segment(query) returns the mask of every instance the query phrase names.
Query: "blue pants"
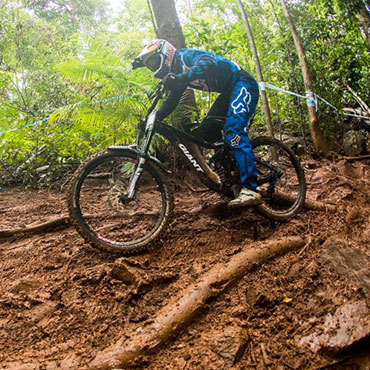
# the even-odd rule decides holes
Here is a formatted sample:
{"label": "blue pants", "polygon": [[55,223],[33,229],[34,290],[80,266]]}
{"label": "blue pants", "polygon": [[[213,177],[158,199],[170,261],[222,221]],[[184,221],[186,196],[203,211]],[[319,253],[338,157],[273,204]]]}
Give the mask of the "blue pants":
{"label": "blue pants", "polygon": [[246,72],[242,74],[232,88],[231,92],[226,120],[224,127],[224,133],[225,139],[231,150],[236,160],[239,172],[242,187],[245,187],[255,191],[257,190],[257,174],[254,157],[250,140],[248,134],[249,126],[253,118],[258,100],[259,94],[259,89],[258,84],[252,76]]}

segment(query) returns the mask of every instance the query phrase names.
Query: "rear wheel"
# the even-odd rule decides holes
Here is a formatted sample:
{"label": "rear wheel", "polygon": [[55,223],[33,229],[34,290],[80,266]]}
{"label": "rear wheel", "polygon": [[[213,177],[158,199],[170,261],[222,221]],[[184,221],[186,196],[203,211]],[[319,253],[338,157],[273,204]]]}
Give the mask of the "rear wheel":
{"label": "rear wheel", "polygon": [[137,161],[137,154],[130,150],[118,150],[98,155],[81,166],[77,172],[71,186],[68,203],[69,211],[72,222],[78,231],[92,246],[112,252],[123,254],[130,254],[142,250],[159,237],[166,227],[168,223],[173,204],[169,190],[156,169],[150,163],[146,163],[143,171],[138,181],[133,199],[128,199],[126,194],[131,175],[136,167]]}
{"label": "rear wheel", "polygon": [[263,200],[262,204],[258,206],[259,210],[268,217],[278,220],[285,220],[290,218],[298,213],[304,205],[306,193],[306,185],[304,172],[297,158],[291,149],[278,140],[270,137],[256,137],[252,142],[254,156],[257,169],[257,177],[258,191],[261,195]]}

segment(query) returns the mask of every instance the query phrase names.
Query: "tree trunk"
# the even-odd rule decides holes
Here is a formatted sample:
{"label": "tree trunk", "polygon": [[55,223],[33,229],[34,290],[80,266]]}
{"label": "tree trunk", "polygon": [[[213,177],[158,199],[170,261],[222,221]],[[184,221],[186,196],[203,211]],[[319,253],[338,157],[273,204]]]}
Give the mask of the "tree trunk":
{"label": "tree trunk", "polygon": [[315,148],[318,153],[324,156],[328,156],[328,147],[325,139],[320,128],[318,121],[315,104],[310,97],[314,98],[313,93],[313,85],[303,47],[297,31],[293,20],[291,16],[285,0],[280,0],[286,17],[289,25],[290,30],[292,35],[299,59],[302,71],[306,92],[306,93],[309,98],[307,101],[309,120],[310,129],[313,142]]}
{"label": "tree trunk", "polygon": [[[177,48],[185,48],[185,41],[176,10],[174,0],[148,0],[148,4],[153,18],[153,24],[155,31],[157,37],[168,41]],[[201,153],[199,148],[194,144],[188,143],[194,157],[211,179],[216,182],[219,182],[218,176],[211,170]],[[193,107],[196,111],[196,104],[194,94],[192,90],[187,90],[185,99],[183,99],[185,107]],[[181,123],[184,129],[189,120],[186,116],[185,118]]]}
{"label": "tree trunk", "polygon": [[189,323],[210,299],[219,295],[232,284],[245,275],[248,270],[252,269],[278,254],[282,254],[305,245],[306,240],[299,237],[280,239],[261,243],[253,248],[250,247],[235,255],[225,264],[219,263],[214,266],[196,282],[171,299],[170,303],[161,309],[155,319],[140,328],[126,341],[127,332],[113,347],[99,353],[89,365],[93,369],[126,368],[133,364],[137,364],[137,357],[150,354],[177,332],[187,323]]}
{"label": "tree trunk", "polygon": [[[238,4],[242,17],[248,36],[250,42],[255,64],[258,78],[259,82],[263,84],[264,80],[260,63],[258,54],[253,35],[246,13],[241,0],[237,0]],[[268,101],[265,89],[263,87],[260,91],[261,98],[266,120],[267,129],[270,136],[274,138],[274,133],[271,120],[271,115]]]}
{"label": "tree trunk", "polygon": [[360,20],[362,24],[363,29],[368,42],[368,46],[370,51],[370,15],[365,5],[361,2],[360,8],[358,14]]}
{"label": "tree trunk", "polygon": [[154,26],[155,32],[158,38],[165,39],[177,48],[185,48],[185,40],[183,35],[182,30],[178,17],[175,5],[174,0],[150,0],[151,8],[153,12],[155,25]]}
{"label": "tree trunk", "polygon": [[[294,63],[292,52],[285,38],[285,33],[276,10],[274,2],[272,0],[268,0],[272,8],[276,22],[279,28],[280,34],[285,46],[286,58],[290,64],[291,70],[291,76],[294,82],[294,86],[297,92],[300,89],[297,75],[296,66],[295,61]],[[298,107],[299,112],[301,121],[302,129],[302,135],[305,142],[307,141],[306,134],[306,130],[305,126],[306,122],[305,115],[303,109],[302,100],[295,96],[296,104]]]}

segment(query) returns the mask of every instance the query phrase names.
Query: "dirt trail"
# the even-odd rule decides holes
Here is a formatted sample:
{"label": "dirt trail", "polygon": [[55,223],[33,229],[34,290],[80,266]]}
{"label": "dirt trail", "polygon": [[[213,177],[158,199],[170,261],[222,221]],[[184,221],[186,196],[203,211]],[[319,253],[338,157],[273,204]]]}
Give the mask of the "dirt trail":
{"label": "dirt trail", "polygon": [[[47,368],[84,369],[97,352],[113,343],[127,332],[144,325],[173,295],[196,279],[216,263],[229,260],[232,255],[244,248],[251,247],[256,240],[303,235],[313,241],[303,250],[290,253],[256,269],[214,302],[186,329],[158,353],[138,364],[137,368],[162,369],[214,369],[218,368],[269,369],[313,369],[336,363],[329,368],[356,368],[353,358],[342,361],[327,354],[314,352],[298,345],[300,338],[321,325],[326,314],[333,312],[344,303],[359,300],[369,301],[363,290],[322,262],[322,245],[328,237],[338,234],[348,245],[369,255],[370,239],[370,166],[360,162],[348,163],[341,161],[334,164],[327,162],[305,162],[309,196],[313,199],[337,205],[336,213],[305,211],[288,223],[282,224],[271,221],[251,210],[228,212],[223,208],[215,209],[204,207],[219,201],[218,196],[211,193],[195,193],[185,188],[176,192],[175,216],[160,248],[124,260],[143,272],[139,281],[123,282],[112,273],[117,257],[89,248],[72,228],[40,234],[0,239],[0,369],[40,369]],[[0,192],[0,230],[9,229],[47,220],[57,215],[65,214],[65,194],[40,190],[9,189]],[[245,339],[243,350],[235,357],[235,349],[242,348],[234,340],[239,337]],[[364,359],[361,366],[367,366]]]}

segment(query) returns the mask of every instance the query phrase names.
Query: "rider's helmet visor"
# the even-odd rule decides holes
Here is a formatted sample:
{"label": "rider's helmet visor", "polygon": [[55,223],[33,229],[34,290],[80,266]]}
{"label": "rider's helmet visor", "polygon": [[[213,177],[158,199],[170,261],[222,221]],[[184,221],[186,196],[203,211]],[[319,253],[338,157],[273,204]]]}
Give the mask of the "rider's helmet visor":
{"label": "rider's helmet visor", "polygon": [[144,65],[154,72],[158,70],[160,68],[161,64],[161,56],[158,54],[160,53],[153,53],[153,54],[149,56],[145,61],[144,59]]}

